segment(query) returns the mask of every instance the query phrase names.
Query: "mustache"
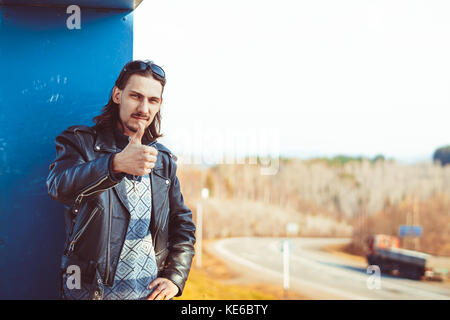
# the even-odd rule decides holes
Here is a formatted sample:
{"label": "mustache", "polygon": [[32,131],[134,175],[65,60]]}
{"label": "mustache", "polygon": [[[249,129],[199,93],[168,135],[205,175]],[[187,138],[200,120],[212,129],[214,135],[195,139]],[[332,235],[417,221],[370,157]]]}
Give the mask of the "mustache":
{"label": "mustache", "polygon": [[137,113],[139,114],[133,114],[130,116],[146,119],[144,120],[149,120],[150,118],[149,116],[141,114],[142,113]]}

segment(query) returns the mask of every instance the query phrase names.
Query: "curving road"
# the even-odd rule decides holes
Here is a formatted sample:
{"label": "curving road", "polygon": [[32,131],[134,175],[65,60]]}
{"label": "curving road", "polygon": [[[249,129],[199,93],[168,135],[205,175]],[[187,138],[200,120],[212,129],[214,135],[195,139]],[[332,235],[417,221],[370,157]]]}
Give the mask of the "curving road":
{"label": "curving road", "polygon": [[[385,275],[381,275],[379,286],[374,286],[373,275],[367,273],[366,266],[333,255],[320,249],[324,246],[336,244],[348,243],[350,239],[310,238],[290,238],[291,244],[290,269],[290,289],[303,294],[313,299],[413,299],[441,299],[450,300],[450,288],[443,286],[437,286],[421,281],[416,281]],[[282,286],[283,282],[283,270],[281,246],[281,238],[246,238],[230,238],[216,241],[209,245],[209,251],[225,261],[232,269],[237,270],[250,279],[258,281],[270,282]]]}

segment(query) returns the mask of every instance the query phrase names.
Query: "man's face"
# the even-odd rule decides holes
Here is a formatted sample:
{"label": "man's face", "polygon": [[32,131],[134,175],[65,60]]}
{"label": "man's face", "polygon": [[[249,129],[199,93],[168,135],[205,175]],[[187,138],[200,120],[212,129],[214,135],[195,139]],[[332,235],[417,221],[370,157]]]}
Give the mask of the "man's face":
{"label": "man's face", "polygon": [[138,129],[138,123],[140,122],[144,123],[146,129],[151,124],[156,114],[160,109],[162,102],[162,84],[151,77],[145,77],[134,73],[129,79],[126,87],[122,90],[115,86],[113,90],[113,101],[119,105],[119,115],[124,131],[123,133],[128,136],[132,136]]}

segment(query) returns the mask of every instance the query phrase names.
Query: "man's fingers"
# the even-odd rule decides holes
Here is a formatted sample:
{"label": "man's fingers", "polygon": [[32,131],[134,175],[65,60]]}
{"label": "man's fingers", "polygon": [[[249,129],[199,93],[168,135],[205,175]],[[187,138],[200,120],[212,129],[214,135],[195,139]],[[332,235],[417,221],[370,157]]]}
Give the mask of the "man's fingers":
{"label": "man's fingers", "polygon": [[175,293],[171,293],[169,289],[167,288],[166,288],[159,290],[155,289],[149,297],[148,300],[168,300],[175,296]]}
{"label": "man's fingers", "polygon": [[156,300],[164,300],[165,298],[165,296],[164,291],[162,291],[153,299]]}
{"label": "man's fingers", "polygon": [[157,157],[155,155],[151,155],[146,153],[145,155],[144,153],[144,157],[145,161],[149,162],[154,163],[157,161]]}
{"label": "man's fingers", "polygon": [[151,282],[148,287],[148,289],[151,289],[156,286],[163,282],[163,279],[161,278],[157,278]]}
{"label": "man's fingers", "polygon": [[150,291],[153,287],[154,289],[148,298],[148,300],[153,300],[157,294],[161,291],[161,288],[158,288],[160,281],[157,280],[160,278],[157,278],[151,282],[148,287],[148,288]]}
{"label": "man's fingers", "polygon": [[147,173],[149,173],[151,170],[152,169],[154,168],[155,164],[153,163],[149,163],[145,165],[143,170]]}
{"label": "man's fingers", "polygon": [[172,298],[176,295],[178,291],[178,287],[175,286],[170,280],[163,278],[157,278],[149,285],[149,289],[156,287],[148,298],[148,300],[168,300]]}
{"label": "man's fingers", "polygon": [[143,146],[145,150],[145,152],[151,155],[157,156],[158,152],[156,148],[149,146]]}
{"label": "man's fingers", "polygon": [[155,288],[149,297],[148,300],[154,300],[163,290],[163,289],[158,287],[156,288]]}
{"label": "man's fingers", "polygon": [[144,134],[145,130],[144,124],[143,124],[140,122],[138,122],[138,129],[136,133],[131,137],[130,143],[137,144],[141,144],[142,138]]}

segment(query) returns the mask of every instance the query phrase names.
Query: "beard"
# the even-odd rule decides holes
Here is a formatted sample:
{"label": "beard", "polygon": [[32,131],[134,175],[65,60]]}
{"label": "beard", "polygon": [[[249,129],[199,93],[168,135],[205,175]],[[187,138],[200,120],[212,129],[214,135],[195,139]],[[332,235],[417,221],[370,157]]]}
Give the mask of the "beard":
{"label": "beard", "polygon": [[130,131],[135,133],[135,131],[136,133],[138,129],[137,126],[133,126],[127,123],[125,123],[124,126]]}
{"label": "beard", "polygon": [[[131,132],[136,133],[138,129],[138,124],[135,123],[135,120],[138,120],[132,117],[135,115],[131,115],[133,116],[130,116],[130,120],[123,122],[125,121],[121,121],[122,127],[124,130],[125,128],[127,129]],[[149,128],[150,124],[146,123],[145,126],[144,131],[145,131]],[[138,114],[137,116],[139,116]]]}
{"label": "beard", "polygon": [[[123,134],[127,135],[131,135],[137,132],[138,128],[138,125],[136,124],[130,123],[127,121],[123,121],[121,119],[119,123],[121,128],[120,128]],[[145,127],[145,129],[146,131],[148,127]]]}

